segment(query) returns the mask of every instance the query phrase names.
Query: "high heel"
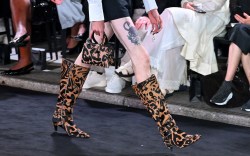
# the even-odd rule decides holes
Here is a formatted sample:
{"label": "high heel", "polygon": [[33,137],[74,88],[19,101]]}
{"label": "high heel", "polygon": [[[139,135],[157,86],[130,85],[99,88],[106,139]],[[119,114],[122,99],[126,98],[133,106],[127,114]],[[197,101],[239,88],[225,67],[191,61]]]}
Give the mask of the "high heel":
{"label": "high heel", "polygon": [[27,66],[14,70],[8,69],[10,70],[6,70],[0,73],[2,75],[11,75],[9,76],[17,75],[21,75],[30,73],[33,69],[34,71],[33,63],[28,64]]}
{"label": "high heel", "polygon": [[163,94],[162,94],[155,76],[153,74],[151,77],[144,81],[138,84],[133,86],[133,90],[134,89],[136,94],[138,95],[142,102],[146,107],[148,112],[150,113],[152,117],[156,122],[161,135],[163,139],[163,141],[168,148],[172,150],[173,146],[180,147],[178,148],[183,148],[188,146],[200,139],[200,134],[190,135],[180,130],[177,126],[169,111],[167,106],[167,102],[164,98]]}
{"label": "high heel", "polygon": [[57,131],[57,125],[54,125],[54,130]]}
{"label": "high heel", "polygon": [[73,39],[77,41],[81,41],[85,42],[89,36],[89,33],[87,32],[82,33],[84,34],[79,34],[75,36],[72,36]]}
{"label": "high heel", "polygon": [[60,127],[65,130],[65,131],[69,136],[83,138],[88,138],[91,136],[85,132],[78,128],[77,127],[74,123],[72,114],[73,112],[73,106],[75,103],[77,98],[81,92],[82,87],[85,81],[89,71],[89,68],[85,68],[74,64],[73,63],[66,60],[63,60],[60,84],[60,92],[56,106],[56,110],[55,110],[52,118],[52,122],[54,126],[55,131],[57,131],[57,127]]}
{"label": "high heel", "polygon": [[26,34],[23,35],[19,37],[15,38],[9,42],[9,46],[17,47],[21,47],[26,46],[29,41],[30,40],[24,40],[28,37],[30,36],[26,33]]}

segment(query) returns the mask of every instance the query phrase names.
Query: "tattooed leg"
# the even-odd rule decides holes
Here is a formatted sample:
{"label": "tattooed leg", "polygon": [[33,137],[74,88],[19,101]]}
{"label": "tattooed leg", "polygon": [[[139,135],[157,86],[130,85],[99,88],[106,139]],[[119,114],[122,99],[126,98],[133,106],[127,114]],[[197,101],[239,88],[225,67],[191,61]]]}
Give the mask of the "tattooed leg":
{"label": "tattooed leg", "polygon": [[122,44],[123,44],[127,51],[133,63],[133,68],[135,73],[136,81],[139,83],[149,78],[150,76],[150,64],[149,57],[148,53],[141,43],[141,40],[135,27],[130,17],[126,17],[124,18],[118,19],[111,21],[111,25],[117,37]]}

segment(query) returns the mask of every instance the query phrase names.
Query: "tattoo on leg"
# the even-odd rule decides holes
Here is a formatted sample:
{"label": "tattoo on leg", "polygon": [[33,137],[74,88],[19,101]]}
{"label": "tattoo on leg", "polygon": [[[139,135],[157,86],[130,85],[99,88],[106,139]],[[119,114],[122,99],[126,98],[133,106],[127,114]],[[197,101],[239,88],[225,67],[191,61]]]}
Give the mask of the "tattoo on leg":
{"label": "tattoo on leg", "polygon": [[130,25],[130,24],[127,20],[123,25],[124,29],[128,31],[128,39],[133,43],[137,45],[140,45],[141,44],[141,40],[135,27]]}

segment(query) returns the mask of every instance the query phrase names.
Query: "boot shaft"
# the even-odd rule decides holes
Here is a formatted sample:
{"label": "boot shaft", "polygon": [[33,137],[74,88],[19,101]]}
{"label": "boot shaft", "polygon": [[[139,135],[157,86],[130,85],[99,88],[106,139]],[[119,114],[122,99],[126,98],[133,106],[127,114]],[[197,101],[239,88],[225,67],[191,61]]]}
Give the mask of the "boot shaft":
{"label": "boot shaft", "polygon": [[90,69],[77,65],[72,62],[68,60],[64,59],[62,62],[61,69],[60,92],[58,98],[58,104],[60,105],[70,106],[74,104],[77,98],[81,92],[82,88],[83,85],[86,79]]}
{"label": "boot shaft", "polygon": [[170,121],[166,121],[172,118],[171,117],[169,110],[168,112],[167,103],[167,102],[164,97],[164,96],[161,92],[159,85],[155,76],[153,74],[151,77],[144,81],[136,85],[132,86],[135,91],[135,92],[145,106],[146,108],[152,116],[152,118],[156,121],[159,126],[164,124],[165,123]]}
{"label": "boot shaft", "polygon": [[173,145],[178,146],[176,147],[182,148],[187,146],[197,141],[200,137],[200,135],[189,135],[178,128],[168,109],[167,105],[167,101],[164,98],[163,94],[162,94],[155,76],[153,74],[151,77],[144,81],[138,84],[133,86],[133,90],[134,89],[136,94],[138,95],[142,102],[146,107],[148,111],[156,122],[161,135],[166,146],[171,149]]}

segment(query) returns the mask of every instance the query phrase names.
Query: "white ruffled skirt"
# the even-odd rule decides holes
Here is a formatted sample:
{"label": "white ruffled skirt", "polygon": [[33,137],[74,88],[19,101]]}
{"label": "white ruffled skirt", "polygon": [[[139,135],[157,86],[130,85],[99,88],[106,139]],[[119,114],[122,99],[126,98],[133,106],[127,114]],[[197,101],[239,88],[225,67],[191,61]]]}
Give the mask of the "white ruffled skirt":
{"label": "white ruffled skirt", "polygon": [[179,89],[180,85],[187,85],[187,67],[185,58],[180,55],[183,46],[185,41],[180,34],[177,29],[174,23],[171,13],[166,9],[161,15],[163,22],[163,28],[158,34],[152,35],[149,30],[143,41],[143,44],[149,53],[150,55],[151,67],[157,71],[157,76],[159,84],[161,89],[166,89],[170,91],[177,90]]}

